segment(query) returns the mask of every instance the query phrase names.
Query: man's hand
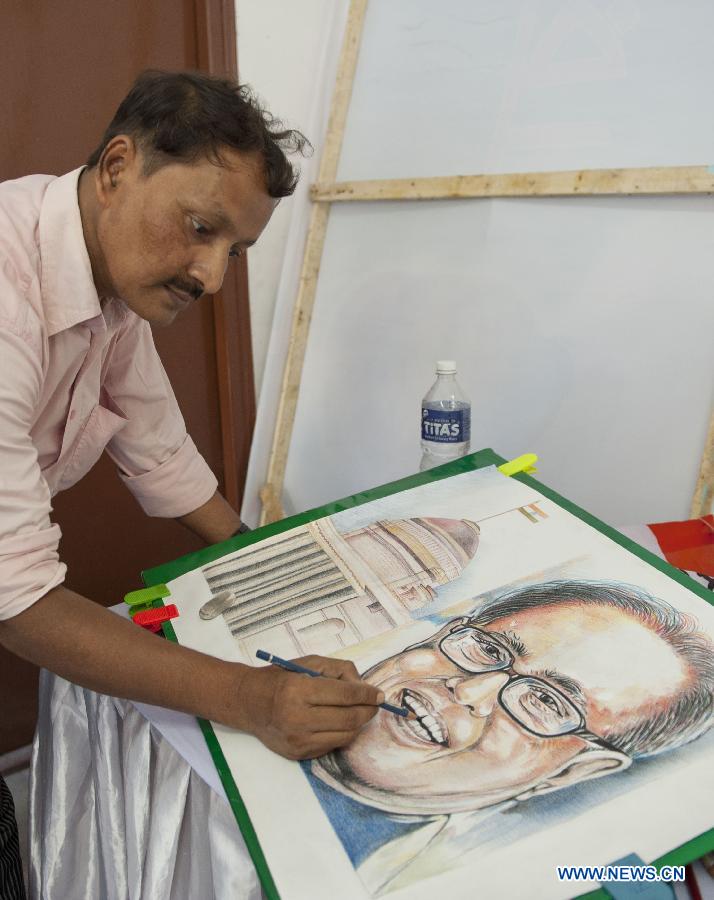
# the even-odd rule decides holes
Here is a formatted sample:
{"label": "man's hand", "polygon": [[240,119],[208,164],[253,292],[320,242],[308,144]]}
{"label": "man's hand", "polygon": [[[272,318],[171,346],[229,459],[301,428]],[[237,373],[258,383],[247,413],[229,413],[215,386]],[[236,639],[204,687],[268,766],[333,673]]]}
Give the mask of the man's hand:
{"label": "man's hand", "polygon": [[290,759],[303,759],[318,756],[350,743],[364,724],[376,714],[378,704],[384,701],[384,693],[361,680],[355,666],[350,662],[315,656],[309,656],[295,661],[324,674],[319,678],[288,672],[276,666],[250,667],[243,670],[239,690],[239,702],[243,715],[242,728],[258,737],[267,747]]}

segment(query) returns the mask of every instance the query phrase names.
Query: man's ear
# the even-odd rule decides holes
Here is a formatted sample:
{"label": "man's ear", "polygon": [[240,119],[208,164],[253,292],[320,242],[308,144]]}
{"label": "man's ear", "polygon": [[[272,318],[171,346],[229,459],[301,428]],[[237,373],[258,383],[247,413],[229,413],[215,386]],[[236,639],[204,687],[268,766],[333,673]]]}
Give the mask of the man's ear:
{"label": "man's ear", "polygon": [[628,768],[632,761],[628,756],[615,750],[597,748],[599,749],[586,749],[568,761],[546,778],[536,785],[517,795],[515,799],[519,801],[527,800],[531,797],[543,795],[584,781],[605,776]]}
{"label": "man's ear", "polygon": [[103,151],[97,166],[96,176],[100,198],[104,203],[111,202],[111,198],[126,176],[139,162],[136,145],[132,137],[128,135],[117,135],[109,141]]}

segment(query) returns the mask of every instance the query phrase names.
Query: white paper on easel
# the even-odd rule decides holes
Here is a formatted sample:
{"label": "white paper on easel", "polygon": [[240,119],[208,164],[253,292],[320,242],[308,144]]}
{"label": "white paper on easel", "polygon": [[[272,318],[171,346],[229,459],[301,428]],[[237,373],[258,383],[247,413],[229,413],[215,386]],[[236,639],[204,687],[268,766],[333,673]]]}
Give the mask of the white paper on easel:
{"label": "white paper on easel", "polygon": [[[633,852],[649,861],[711,828],[714,802],[712,711],[714,612],[705,600],[532,489],[487,468],[407,491],[333,515],[316,536],[300,527],[212,563],[168,584],[181,613],[174,626],[180,643],[246,663],[252,640],[284,640],[324,641],[324,651],[348,658],[395,703],[410,705],[417,715],[408,722],[380,710],[350,747],[307,765],[288,762],[265,749],[256,739],[216,725],[215,731],[282,897],[432,898],[436,889],[454,897],[493,896],[564,899],[594,886],[558,881],[557,865],[604,865]],[[198,614],[224,590],[233,590],[235,602],[210,621]],[[263,578],[269,616],[240,605]],[[408,620],[383,629],[391,604],[401,604]],[[282,566],[300,588],[290,592],[280,580]],[[365,635],[360,610],[370,610],[372,633]],[[329,543],[345,556],[330,569]],[[281,565],[276,568],[271,546],[279,546]]]}

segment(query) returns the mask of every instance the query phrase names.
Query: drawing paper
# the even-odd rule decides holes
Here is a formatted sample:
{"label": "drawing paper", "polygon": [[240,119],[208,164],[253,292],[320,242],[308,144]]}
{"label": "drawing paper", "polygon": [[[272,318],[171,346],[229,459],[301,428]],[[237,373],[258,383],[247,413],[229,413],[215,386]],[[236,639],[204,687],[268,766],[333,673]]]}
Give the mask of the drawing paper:
{"label": "drawing paper", "polygon": [[416,716],[409,723],[381,710],[348,749],[311,763],[292,763],[268,751],[255,738],[215,725],[214,730],[251,819],[278,891],[283,898],[432,898],[437,890],[455,897],[487,896],[566,898],[595,886],[557,881],[557,865],[604,865],[632,852],[649,861],[711,828],[714,803],[712,711],[714,611],[705,600],[533,489],[489,468],[459,475],[358,506],[262,541],[173,580],[168,586],[181,614],[173,624],[180,643],[229,659],[253,664],[256,645],[284,657],[319,652],[348,658],[395,703],[410,705]]}

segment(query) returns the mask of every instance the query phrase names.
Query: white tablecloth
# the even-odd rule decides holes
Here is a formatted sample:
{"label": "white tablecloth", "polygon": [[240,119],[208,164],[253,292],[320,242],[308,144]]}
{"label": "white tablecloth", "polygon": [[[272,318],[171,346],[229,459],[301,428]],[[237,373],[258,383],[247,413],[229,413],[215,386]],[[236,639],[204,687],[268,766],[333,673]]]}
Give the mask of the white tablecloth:
{"label": "white tablecloth", "polygon": [[[256,874],[196,722],[188,716],[133,704],[86,690],[44,671],[40,681],[40,709],[31,762],[30,793],[30,898],[48,900],[259,900],[261,892]],[[185,753],[183,757],[161,732],[168,732]],[[215,784],[213,788],[197,773],[199,769]],[[151,724],[146,712],[161,724]]]}

